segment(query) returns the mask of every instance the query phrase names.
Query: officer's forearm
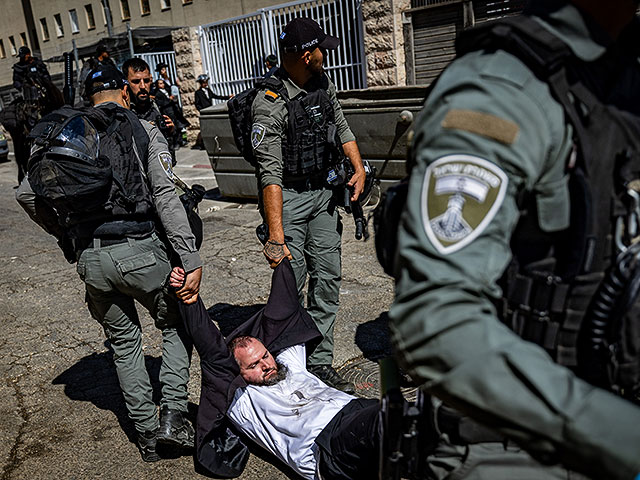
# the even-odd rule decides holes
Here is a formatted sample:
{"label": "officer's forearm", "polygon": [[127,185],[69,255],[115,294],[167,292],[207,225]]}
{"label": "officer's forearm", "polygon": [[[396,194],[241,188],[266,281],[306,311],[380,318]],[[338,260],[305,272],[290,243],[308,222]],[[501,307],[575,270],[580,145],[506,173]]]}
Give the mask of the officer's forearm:
{"label": "officer's forearm", "polygon": [[349,159],[356,172],[364,169],[363,164],[359,150],[356,141],[350,141],[343,144],[342,147],[345,154]]}
{"label": "officer's forearm", "polygon": [[266,219],[269,230],[269,235],[270,239],[280,243],[284,243],[284,235],[282,217],[283,198],[282,197],[282,188],[278,185],[268,185],[263,190],[263,200]]}

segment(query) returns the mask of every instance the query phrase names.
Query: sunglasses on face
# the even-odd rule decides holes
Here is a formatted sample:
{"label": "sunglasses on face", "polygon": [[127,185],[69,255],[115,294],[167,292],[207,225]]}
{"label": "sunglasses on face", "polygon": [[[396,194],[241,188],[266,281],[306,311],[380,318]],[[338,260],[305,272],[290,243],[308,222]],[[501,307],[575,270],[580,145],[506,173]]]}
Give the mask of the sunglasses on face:
{"label": "sunglasses on face", "polygon": [[129,80],[129,83],[136,85],[142,82],[145,84],[151,84],[152,80],[151,78],[145,78],[141,79],[133,79]]}

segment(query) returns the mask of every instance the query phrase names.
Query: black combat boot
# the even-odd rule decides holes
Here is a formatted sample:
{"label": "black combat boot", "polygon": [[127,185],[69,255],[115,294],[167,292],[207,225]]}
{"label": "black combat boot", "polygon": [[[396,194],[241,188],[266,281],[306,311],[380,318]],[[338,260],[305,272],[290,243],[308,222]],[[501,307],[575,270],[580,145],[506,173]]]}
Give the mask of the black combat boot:
{"label": "black combat boot", "polygon": [[328,385],[349,394],[355,394],[355,387],[353,383],[342,378],[331,365],[309,365],[307,370]]}
{"label": "black combat boot", "polygon": [[157,437],[158,444],[159,443],[186,448],[194,448],[194,430],[191,424],[185,417],[185,413],[178,410],[169,409],[166,405],[160,410],[160,426],[158,430]]}
{"label": "black combat boot", "polygon": [[138,431],[137,438],[137,442],[143,461],[148,462],[156,462],[162,459],[156,452],[157,436],[157,431],[147,431],[142,433]]}

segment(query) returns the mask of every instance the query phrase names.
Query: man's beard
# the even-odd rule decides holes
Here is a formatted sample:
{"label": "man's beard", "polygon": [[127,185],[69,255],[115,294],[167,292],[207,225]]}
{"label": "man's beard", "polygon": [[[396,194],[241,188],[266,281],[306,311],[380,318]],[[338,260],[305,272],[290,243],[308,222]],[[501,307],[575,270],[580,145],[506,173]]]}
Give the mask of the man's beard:
{"label": "man's beard", "polygon": [[275,385],[281,381],[285,379],[288,373],[288,368],[284,365],[278,362],[276,362],[277,371],[276,374],[267,379],[265,379],[260,383],[251,383],[255,385],[271,386]]}
{"label": "man's beard", "polygon": [[[148,92],[142,92],[142,91],[137,94],[132,94],[130,97],[131,103],[133,103],[138,109],[143,111],[149,108],[151,104],[151,98]],[[146,99],[142,99],[138,96],[142,93],[146,95]]]}

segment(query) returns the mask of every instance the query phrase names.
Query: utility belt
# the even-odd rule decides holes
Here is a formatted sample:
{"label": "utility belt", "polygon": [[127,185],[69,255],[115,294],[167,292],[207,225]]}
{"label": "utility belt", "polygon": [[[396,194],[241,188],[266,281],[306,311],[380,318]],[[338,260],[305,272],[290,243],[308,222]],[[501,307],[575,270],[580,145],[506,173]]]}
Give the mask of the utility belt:
{"label": "utility belt", "polygon": [[151,220],[114,220],[100,224],[97,229],[94,224],[91,228],[87,225],[78,225],[74,228],[71,236],[73,248],[77,256],[85,249],[94,247],[95,243],[94,240],[99,240],[100,247],[105,247],[124,243],[131,239],[142,239],[150,237],[155,231],[155,223]]}
{"label": "utility belt", "polygon": [[325,174],[320,174],[315,176],[306,178],[297,179],[283,180],[283,187],[289,189],[295,190],[299,193],[307,191],[318,190],[329,186],[327,183]]}

